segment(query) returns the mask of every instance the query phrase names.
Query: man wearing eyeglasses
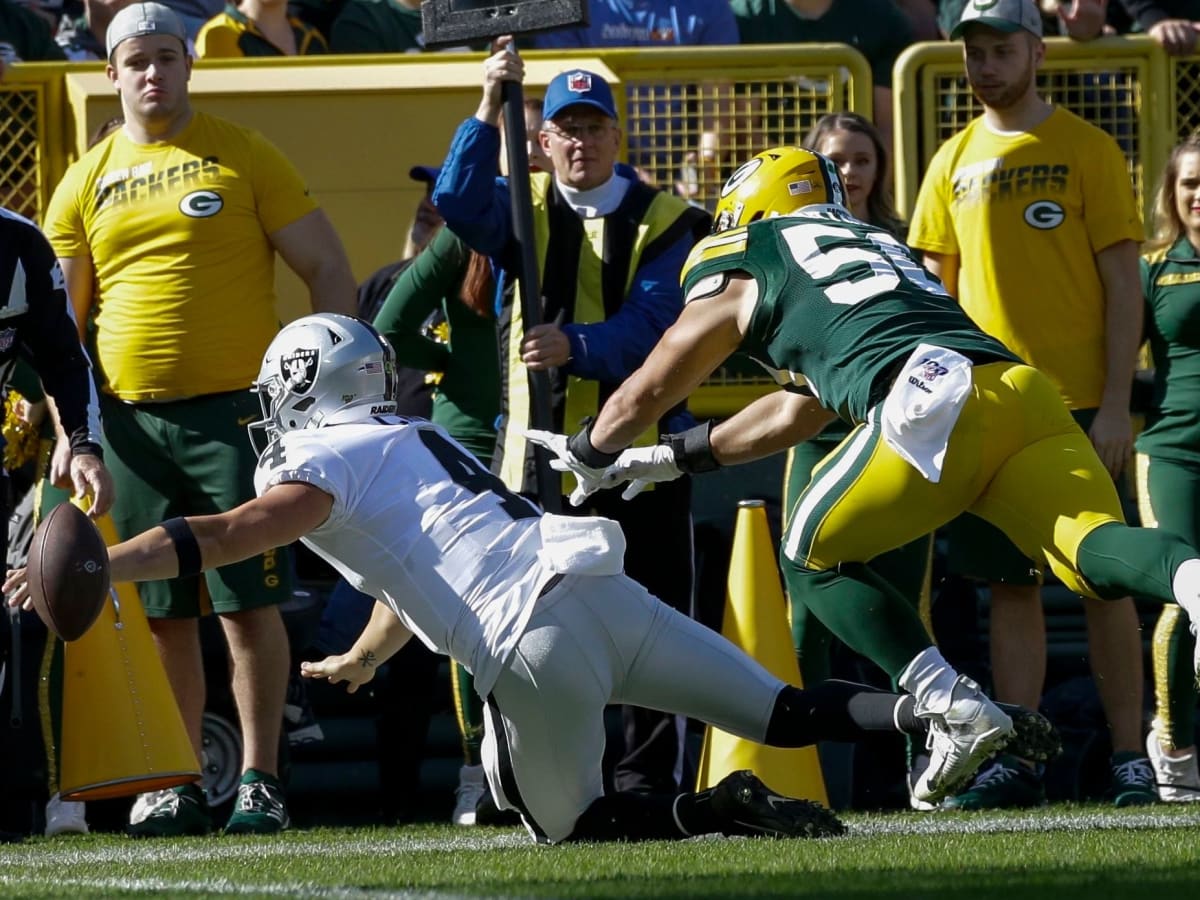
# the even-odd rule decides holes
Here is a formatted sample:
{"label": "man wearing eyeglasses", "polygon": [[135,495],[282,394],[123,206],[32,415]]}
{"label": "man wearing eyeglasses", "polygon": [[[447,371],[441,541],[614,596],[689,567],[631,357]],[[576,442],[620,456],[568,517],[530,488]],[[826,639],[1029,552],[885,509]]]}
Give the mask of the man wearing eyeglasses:
{"label": "man wearing eyeglasses", "polygon": [[[523,435],[530,422],[528,371],[546,371],[551,385],[554,425],[573,429],[599,406],[641,362],[683,308],[678,277],[689,250],[709,229],[709,214],[638,181],[632,168],[618,162],[624,139],[611,86],[597,73],[576,69],[558,74],[546,88],[539,142],[554,171],[530,175],[537,256],[541,271],[542,323],[522,322],[521,305],[508,290],[499,316],[503,412],[493,468],[511,490],[536,495],[532,448]],[[447,225],[477,251],[489,256],[506,284],[516,277],[520,255],[511,224],[509,183],[497,177],[502,84],[524,81],[524,63],[505,49],[512,40],[502,37],[486,64],[482,98],[476,113],[458,128],[432,196]],[[627,537],[626,573],[681,612],[690,612],[693,571],[690,482],[652,492],[641,507],[599,494],[583,512],[619,520]],[[666,794],[677,789],[681,766],[682,724],[674,716],[626,707],[622,709],[626,747],[615,774],[617,789]],[[659,434],[693,421],[682,403],[642,436],[644,444],[654,444]]]}

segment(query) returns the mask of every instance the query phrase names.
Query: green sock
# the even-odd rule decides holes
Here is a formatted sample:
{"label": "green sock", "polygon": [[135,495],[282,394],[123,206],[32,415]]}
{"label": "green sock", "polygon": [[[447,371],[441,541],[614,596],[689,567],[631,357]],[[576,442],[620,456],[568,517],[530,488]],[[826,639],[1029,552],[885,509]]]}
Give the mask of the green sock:
{"label": "green sock", "polygon": [[932,642],[913,604],[863,563],[843,563],[838,569],[816,572],[800,568],[784,559],[784,571],[789,593],[795,603],[798,597],[831,632],[852,649],[875,662],[894,680],[913,658],[931,646]]}
{"label": "green sock", "polygon": [[1081,575],[1104,599],[1117,599],[1130,595],[1156,600],[1166,603],[1175,601],[1173,582],[1176,571],[1183,563],[1197,557],[1196,550],[1170,532],[1159,529],[1137,528],[1111,522],[1094,530],[1080,543],[1076,564]]}

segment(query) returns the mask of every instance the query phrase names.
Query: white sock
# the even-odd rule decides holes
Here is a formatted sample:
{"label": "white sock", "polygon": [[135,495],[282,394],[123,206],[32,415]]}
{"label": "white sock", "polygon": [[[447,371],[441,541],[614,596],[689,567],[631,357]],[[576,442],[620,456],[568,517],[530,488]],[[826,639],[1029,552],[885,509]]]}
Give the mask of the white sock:
{"label": "white sock", "polygon": [[1190,559],[1181,564],[1176,571],[1172,583],[1172,588],[1175,599],[1188,615],[1193,625],[1193,631],[1200,620],[1200,559]]}
{"label": "white sock", "polygon": [[931,646],[913,658],[900,675],[898,681],[899,686],[915,696],[917,713],[944,713],[950,708],[952,691],[959,675],[944,659],[936,647]]}

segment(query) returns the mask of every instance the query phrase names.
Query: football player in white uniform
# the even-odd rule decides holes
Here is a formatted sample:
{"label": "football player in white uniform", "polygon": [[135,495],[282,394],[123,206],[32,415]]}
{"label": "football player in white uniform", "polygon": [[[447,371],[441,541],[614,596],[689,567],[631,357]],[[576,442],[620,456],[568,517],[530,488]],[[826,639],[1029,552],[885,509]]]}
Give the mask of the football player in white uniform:
{"label": "football player in white uniform", "polygon": [[[484,763],[490,788],[500,808],[518,810],[536,840],[669,838],[711,833],[817,837],[844,830],[832,813],[813,802],[776,796],[749,772],[733,773],[711,790],[668,797],[604,793],[601,764],[604,748],[603,708],[610,703],[629,703],[692,716],[749,739],[778,746],[803,746],[819,740],[852,741],[872,730],[945,731],[942,715],[916,716],[911,699],[844,682],[827,682],[805,691],[782,683],[718,634],[671,610],[622,573],[624,538],[616,524],[606,519],[551,516],[508,490],[439,426],[394,415],[394,355],[386,340],[360,319],[317,313],[284,327],[267,350],[255,387],[262,401],[265,419],[251,426],[251,435],[265,438],[256,478],[257,498],[223,514],[172,519],[110,549],[113,581],[142,581],[195,573],[301,539],[358,588],[379,600],[368,624],[350,652],[303,665],[302,674],[358,688],[413,635],[469,668],[486,706]],[[1012,709],[1023,751],[1036,753],[1056,740],[1048,723],[1034,713]],[[4,586],[21,603],[28,594],[19,571]]]}

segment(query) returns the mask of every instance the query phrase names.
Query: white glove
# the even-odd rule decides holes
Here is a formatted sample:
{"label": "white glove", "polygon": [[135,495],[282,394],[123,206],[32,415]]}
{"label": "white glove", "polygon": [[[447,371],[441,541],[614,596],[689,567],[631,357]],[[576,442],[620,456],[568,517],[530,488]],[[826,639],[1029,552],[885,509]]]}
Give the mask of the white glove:
{"label": "white glove", "polygon": [[568,436],[547,431],[532,429],[525,429],[524,434],[527,440],[548,450],[556,457],[550,464],[552,469],[559,472],[569,472],[575,476],[576,485],[569,497],[570,504],[575,507],[581,506],[588,496],[601,488],[605,469],[588,466],[577,458],[568,446]]}
{"label": "white glove", "polygon": [[604,472],[600,488],[611,488],[629,480],[629,484],[622,494],[622,499],[630,500],[653,483],[673,480],[685,474],[676,461],[674,449],[670,444],[657,444],[652,446],[626,449]]}

